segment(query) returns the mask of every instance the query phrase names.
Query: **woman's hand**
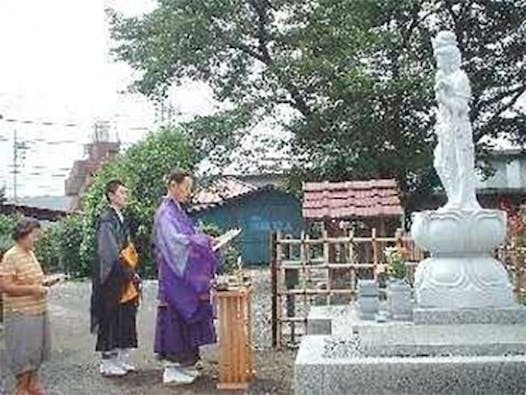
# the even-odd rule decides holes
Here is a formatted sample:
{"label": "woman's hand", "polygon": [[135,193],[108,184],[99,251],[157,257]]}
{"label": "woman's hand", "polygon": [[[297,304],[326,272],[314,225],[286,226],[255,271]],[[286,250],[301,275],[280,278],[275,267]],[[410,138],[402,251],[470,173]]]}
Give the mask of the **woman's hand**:
{"label": "woman's hand", "polygon": [[48,288],[42,285],[36,285],[32,287],[31,292],[32,290],[32,295],[38,298],[44,297],[46,296],[48,292]]}
{"label": "woman's hand", "polygon": [[16,283],[13,276],[3,274],[5,275],[0,276],[0,288],[2,292],[7,294],[11,296],[32,296],[37,298],[41,298],[47,296],[48,290],[44,285],[40,284],[36,284],[27,280],[20,283]]}

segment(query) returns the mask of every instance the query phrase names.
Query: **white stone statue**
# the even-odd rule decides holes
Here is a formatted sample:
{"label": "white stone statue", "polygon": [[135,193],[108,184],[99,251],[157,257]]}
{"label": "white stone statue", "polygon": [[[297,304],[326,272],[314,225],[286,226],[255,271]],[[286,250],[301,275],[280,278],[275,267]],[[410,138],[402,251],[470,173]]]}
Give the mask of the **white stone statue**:
{"label": "white stone statue", "polygon": [[481,208],[476,199],[476,184],[473,136],[469,116],[469,103],[471,99],[471,91],[468,77],[461,68],[461,56],[454,33],[447,31],[441,31],[432,42],[438,70],[435,81],[435,91],[438,107],[437,122],[435,132],[438,139],[438,144],[435,151],[434,165],[447,194],[448,202],[441,210],[459,209],[464,210],[476,210]]}
{"label": "white stone statue", "polygon": [[435,131],[438,137],[438,145],[435,152],[435,167],[446,190],[448,201],[444,207],[436,211],[425,211],[414,214],[411,232],[416,244],[424,250],[430,252],[430,257],[419,263],[416,270],[414,288],[418,309],[441,309],[445,311],[455,311],[467,309],[506,309],[515,306],[512,289],[508,275],[502,264],[492,257],[493,252],[506,238],[506,215],[503,211],[482,209],[477,201],[475,192],[474,145],[469,117],[470,85],[466,75],[460,67],[461,59],[455,36],[452,32],[443,31],[438,34],[432,43],[437,63],[435,90],[438,104],[438,117]]}

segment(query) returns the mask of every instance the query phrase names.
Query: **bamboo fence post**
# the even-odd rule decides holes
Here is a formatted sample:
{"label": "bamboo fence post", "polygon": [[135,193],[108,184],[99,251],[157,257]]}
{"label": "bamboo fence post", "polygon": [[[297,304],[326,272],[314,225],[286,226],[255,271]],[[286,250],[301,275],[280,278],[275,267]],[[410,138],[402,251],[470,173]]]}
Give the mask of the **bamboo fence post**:
{"label": "bamboo fence post", "polygon": [[269,252],[271,271],[271,288],[272,296],[271,305],[272,347],[277,349],[278,345],[278,339],[279,335],[278,330],[278,282],[277,273],[276,250],[277,238],[275,233],[272,231],[270,238]]}
{"label": "bamboo fence post", "polygon": [[355,300],[356,298],[356,267],[353,265],[357,262],[355,261],[354,238],[354,229],[349,230],[349,246],[348,244],[349,252],[349,263],[352,265],[350,270],[351,270],[350,276],[351,278],[351,290],[354,292],[351,296],[351,302]]}
{"label": "bamboo fence post", "polygon": [[281,232],[277,232],[276,239],[276,264],[277,268],[276,273],[278,286],[276,296],[277,294],[277,326],[278,340],[276,345],[277,349],[281,349],[282,345],[282,338],[283,334],[282,329],[282,311],[281,288],[279,285],[282,281],[284,277],[282,270],[283,270],[282,263],[282,241]]}
{"label": "bamboo fence post", "polygon": [[[300,258],[302,274],[303,279],[302,283],[303,293],[304,311],[307,311],[308,300],[307,295],[307,290],[306,275],[307,277],[306,269],[305,242],[305,232],[301,232],[300,239],[301,239],[300,250]],[[305,319],[304,329],[304,333],[307,334],[307,319]]]}
{"label": "bamboo fence post", "polygon": [[330,262],[330,251],[328,237],[328,233],[326,229],[324,229],[322,233],[323,241],[323,257],[324,263],[328,265],[327,268],[327,289],[328,291],[326,300],[326,304],[329,305],[331,304],[331,278],[332,280],[331,271],[331,267],[329,266]]}
{"label": "bamboo fence post", "polygon": [[377,233],[376,228],[372,228],[371,233],[371,240],[373,252],[373,278],[378,281],[378,256],[379,258],[378,252],[377,237]]}

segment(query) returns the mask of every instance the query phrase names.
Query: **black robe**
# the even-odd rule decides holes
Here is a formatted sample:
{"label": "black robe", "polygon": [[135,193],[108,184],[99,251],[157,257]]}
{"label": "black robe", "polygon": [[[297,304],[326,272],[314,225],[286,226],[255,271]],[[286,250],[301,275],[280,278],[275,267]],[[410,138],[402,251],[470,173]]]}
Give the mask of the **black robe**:
{"label": "black robe", "polygon": [[129,281],[136,281],[135,271],[123,264],[120,258],[120,253],[128,244],[130,240],[129,228],[125,219],[122,223],[114,209],[108,208],[103,212],[99,218],[96,231],[96,258],[93,263],[92,268],[91,324],[91,333],[97,333],[96,351],[107,352],[117,349],[137,348],[136,322],[137,300],[122,304],[120,300]]}

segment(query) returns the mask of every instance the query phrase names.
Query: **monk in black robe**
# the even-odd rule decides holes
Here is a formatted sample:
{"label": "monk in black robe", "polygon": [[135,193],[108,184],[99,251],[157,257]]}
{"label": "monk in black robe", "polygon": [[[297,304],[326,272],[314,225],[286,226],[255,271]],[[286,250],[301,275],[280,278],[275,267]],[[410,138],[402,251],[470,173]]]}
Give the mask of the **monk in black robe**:
{"label": "monk in black robe", "polygon": [[110,206],[101,213],[98,222],[96,232],[97,255],[92,268],[91,327],[92,333],[97,333],[96,351],[101,353],[102,357],[100,368],[100,374],[107,376],[122,376],[135,369],[127,361],[129,350],[137,347],[136,315],[139,300],[140,284],[136,270],[137,256],[131,240],[128,222],[122,214],[128,198],[127,188],[119,180],[112,180],[106,185],[106,197]]}

